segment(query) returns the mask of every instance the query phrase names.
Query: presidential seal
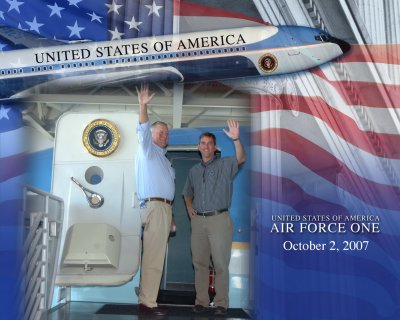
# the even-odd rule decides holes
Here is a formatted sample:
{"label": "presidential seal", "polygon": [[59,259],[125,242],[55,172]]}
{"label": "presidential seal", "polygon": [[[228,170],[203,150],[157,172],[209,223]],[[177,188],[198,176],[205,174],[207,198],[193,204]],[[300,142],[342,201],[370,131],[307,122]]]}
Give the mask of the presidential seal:
{"label": "presidential seal", "polygon": [[95,156],[100,157],[104,157],[109,155],[115,151],[118,146],[120,137],[118,130],[115,124],[108,120],[104,119],[96,119],[89,123],[85,128],[83,132],[82,140],[84,145],[88,152]]}
{"label": "presidential seal", "polygon": [[260,69],[264,71],[269,73],[275,71],[278,65],[278,61],[276,57],[273,55],[269,53],[268,54],[264,54],[259,60],[259,65]]}

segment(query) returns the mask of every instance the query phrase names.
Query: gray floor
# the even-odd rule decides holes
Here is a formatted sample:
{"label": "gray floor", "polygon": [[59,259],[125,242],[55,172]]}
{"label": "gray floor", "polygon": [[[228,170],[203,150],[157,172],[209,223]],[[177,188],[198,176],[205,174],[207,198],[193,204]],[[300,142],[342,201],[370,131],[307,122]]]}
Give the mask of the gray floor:
{"label": "gray floor", "polygon": [[[143,320],[160,319],[178,320],[187,319],[204,319],[202,320],[211,319],[244,319],[246,318],[230,317],[214,317],[212,314],[198,315],[192,313],[190,307],[183,307],[171,306],[171,311],[174,310],[173,315],[160,317],[152,316],[130,315],[112,314],[95,314],[101,307],[105,305],[104,303],[84,302],[71,302],[50,311],[47,318],[49,320],[82,320],[95,319],[102,320],[100,319],[115,320],[134,320],[139,319]],[[177,310],[181,311],[178,315],[176,312]]]}

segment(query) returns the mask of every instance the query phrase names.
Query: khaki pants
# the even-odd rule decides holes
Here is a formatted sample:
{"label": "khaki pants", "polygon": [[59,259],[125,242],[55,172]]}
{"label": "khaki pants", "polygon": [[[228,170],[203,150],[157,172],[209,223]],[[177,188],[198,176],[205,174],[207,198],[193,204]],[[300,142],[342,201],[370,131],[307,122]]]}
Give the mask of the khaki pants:
{"label": "khaki pants", "polygon": [[195,271],[196,304],[208,307],[209,303],[208,286],[209,288],[209,275],[210,255],[212,256],[215,273],[215,287],[216,295],[214,299],[215,306],[220,306],[226,308],[229,306],[229,265],[231,254],[233,231],[233,226],[231,218],[227,211],[218,215],[206,217],[200,216],[196,216],[192,218],[191,223],[192,231],[191,240],[192,258]]}
{"label": "khaki pants", "polygon": [[147,207],[141,210],[142,223],[144,224],[143,239],[143,252],[141,266],[141,274],[140,285],[139,302],[149,307],[157,307],[157,302],[156,302],[163,270],[167,243],[169,235],[172,216],[172,207],[165,203],[158,201],[147,202]]}

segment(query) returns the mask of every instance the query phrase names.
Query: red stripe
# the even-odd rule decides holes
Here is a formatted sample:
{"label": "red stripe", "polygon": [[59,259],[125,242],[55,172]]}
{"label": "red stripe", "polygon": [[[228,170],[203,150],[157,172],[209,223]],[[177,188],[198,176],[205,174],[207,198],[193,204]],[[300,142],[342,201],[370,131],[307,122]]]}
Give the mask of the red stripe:
{"label": "red stripe", "polygon": [[[396,210],[400,210],[400,202],[398,201],[400,193],[400,188],[398,187],[381,184],[364,178],[357,175],[348,168],[345,163],[336,158],[324,149],[295,133],[286,129],[275,129],[266,129],[252,134],[252,144],[263,146],[283,151],[296,157],[299,162],[319,176],[347,191],[363,201],[376,207]],[[347,179],[337,180],[337,174],[342,173]]]}
{"label": "red stripe", "polygon": [[19,154],[17,155],[0,158],[0,169],[1,167],[0,176],[0,182],[2,182],[14,177],[21,175],[24,173],[25,165],[25,155],[23,154]]}
{"label": "red stripe", "polygon": [[[354,119],[342,113],[328,104],[320,97],[312,97],[294,96],[283,94],[275,96],[255,95],[251,95],[251,112],[256,113],[274,110],[292,110],[292,101],[296,101],[296,106],[298,106],[300,112],[305,113],[322,120],[339,136],[351,144],[373,155],[393,159],[400,159],[400,136],[395,134],[378,133],[370,131],[363,131],[359,129]],[[371,143],[372,140],[378,141],[376,143],[380,145],[380,149],[376,150]]]}
{"label": "red stripe", "polygon": [[386,44],[382,45],[352,45],[350,52],[344,55],[337,59],[338,62],[369,62],[391,64],[400,64],[400,44]]}
{"label": "red stripe", "polygon": [[[349,214],[346,208],[337,204],[318,198],[304,192],[304,190],[297,184],[290,179],[259,172],[251,172],[252,190],[252,196],[267,199],[290,206],[299,213],[306,213],[310,214],[323,212],[330,215],[339,214]],[[286,190],[280,195],[278,195],[276,185],[281,186],[282,190]]]}
{"label": "red stripe", "polygon": [[309,71],[314,75],[318,76],[335,88],[345,102],[349,106],[362,106],[384,108],[400,108],[400,104],[398,102],[400,98],[400,88],[398,85],[394,85],[356,81],[347,80],[339,81],[332,81],[328,79],[321,69],[318,67]]}
{"label": "red stripe", "polygon": [[241,14],[204,5],[192,3],[181,0],[178,5],[174,4],[174,15],[181,16],[193,16],[216,17],[235,18],[252,21],[262,24],[271,25],[270,23],[267,23],[262,20],[251,17]]}

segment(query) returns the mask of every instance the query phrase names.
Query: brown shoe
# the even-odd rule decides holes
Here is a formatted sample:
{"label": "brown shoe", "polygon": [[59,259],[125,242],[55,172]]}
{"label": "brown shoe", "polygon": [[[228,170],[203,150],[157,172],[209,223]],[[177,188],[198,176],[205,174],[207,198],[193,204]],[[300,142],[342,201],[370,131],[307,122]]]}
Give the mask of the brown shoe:
{"label": "brown shoe", "polygon": [[201,305],[195,305],[192,310],[195,313],[202,313],[207,311],[208,309],[208,308]]}
{"label": "brown shoe", "polygon": [[168,311],[167,309],[159,307],[149,307],[143,304],[139,304],[139,314],[144,314],[158,316],[162,316],[167,315]]}
{"label": "brown shoe", "polygon": [[223,307],[219,306],[217,308],[216,306],[215,313],[213,313],[217,316],[222,315],[220,316],[225,315],[227,314],[227,309]]}

